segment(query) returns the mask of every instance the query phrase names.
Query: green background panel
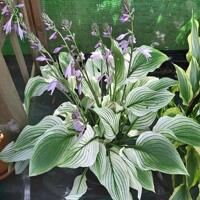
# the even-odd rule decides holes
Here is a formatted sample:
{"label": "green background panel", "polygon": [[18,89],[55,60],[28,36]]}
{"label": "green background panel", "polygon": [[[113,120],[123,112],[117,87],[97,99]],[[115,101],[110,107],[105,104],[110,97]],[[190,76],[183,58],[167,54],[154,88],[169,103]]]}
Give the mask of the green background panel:
{"label": "green background panel", "polygon": [[[134,30],[137,41],[137,47],[143,44],[152,45],[161,50],[180,50],[187,49],[187,42],[184,44],[177,44],[175,41],[180,29],[191,17],[192,9],[199,20],[200,18],[200,0],[135,0],[131,2],[136,9]],[[90,35],[91,29],[91,25],[94,21],[101,27],[103,23],[107,22],[113,26],[113,34],[116,38],[121,33],[125,33],[128,27],[124,24],[119,23],[118,19],[121,13],[121,0],[41,0],[42,9],[53,19],[59,28],[62,19],[70,19],[73,23],[72,29],[76,34],[76,39],[81,51],[87,53],[93,51],[96,43],[98,40]],[[49,46],[52,51],[55,47],[60,45],[61,41],[57,40],[49,42]],[[6,54],[12,54],[9,42],[7,41],[5,45],[3,53]],[[29,50],[26,44],[22,43],[23,52],[28,54]]]}

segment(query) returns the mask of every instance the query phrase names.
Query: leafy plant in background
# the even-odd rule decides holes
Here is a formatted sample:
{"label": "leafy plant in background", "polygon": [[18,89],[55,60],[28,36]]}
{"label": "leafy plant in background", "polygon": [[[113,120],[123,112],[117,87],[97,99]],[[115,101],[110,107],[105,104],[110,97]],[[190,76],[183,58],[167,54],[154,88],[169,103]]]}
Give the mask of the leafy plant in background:
{"label": "leafy plant in background", "polygon": [[[191,160],[198,163],[198,155],[193,146],[200,146],[200,126],[195,118],[198,114],[198,104],[188,116],[196,116],[191,118],[187,117],[184,111],[185,107],[179,109],[172,101],[175,95],[167,89],[176,87],[177,81],[167,78],[159,79],[148,75],[160,66],[164,62],[169,59],[166,55],[151,47],[143,46],[136,48],[133,25],[135,10],[131,8],[129,0],[124,0],[122,4],[123,8],[120,19],[121,23],[130,23],[130,28],[127,32],[122,34],[115,40],[112,36],[112,28],[106,23],[104,27],[103,36],[110,40],[111,48],[106,47],[97,25],[93,23],[92,30],[92,35],[98,38],[98,42],[89,59],[85,62],[85,57],[76,44],[75,35],[71,30],[72,22],[63,19],[62,26],[63,34],[59,31],[54,23],[47,15],[43,13],[43,19],[47,30],[51,31],[50,40],[60,37],[64,44],[55,49],[53,53],[59,53],[57,59],[53,59],[52,55],[46,50],[40,42],[25,26],[22,20],[18,26],[23,27],[23,33],[29,41],[32,47],[38,49],[41,55],[36,60],[46,62],[46,66],[40,66],[42,76],[37,76],[29,80],[25,90],[25,106],[28,114],[30,99],[35,96],[39,96],[48,90],[52,95],[56,88],[66,96],[66,101],[57,108],[53,115],[47,116],[34,126],[29,125],[24,128],[16,141],[8,144],[0,154],[0,159],[6,162],[15,163],[15,170],[18,175],[29,165],[29,176],[35,176],[46,172],[57,166],[63,168],[84,168],[83,173],[76,178],[71,191],[65,199],[79,199],[87,190],[87,171],[91,170],[102,185],[106,188],[113,199],[118,200],[131,199],[130,187],[138,191],[138,199],[141,199],[142,188],[154,191],[152,171],[157,171],[178,176],[188,180],[190,185],[184,184],[175,189],[174,197],[179,192],[194,185],[199,177],[191,174],[193,169],[199,170],[198,165],[191,164]],[[197,87],[199,80],[194,81],[197,70],[193,74],[194,58],[198,59],[193,56],[187,75],[176,65],[179,81],[180,93],[184,104],[190,109],[194,103],[190,103],[195,95],[199,93]],[[3,1],[3,10],[8,9],[13,19],[22,19],[19,12],[11,12],[9,1]],[[190,38],[191,42],[189,56],[193,55],[196,50],[194,39],[195,26]],[[11,24],[9,20],[4,26],[4,30],[11,30]],[[170,114],[174,116],[157,116]],[[175,186],[178,185],[174,177]]]}
{"label": "leafy plant in background", "polygon": [[[179,199],[192,199],[190,192],[190,189],[194,186],[199,183],[200,173],[200,152],[199,143],[198,139],[195,143],[188,141],[194,139],[193,136],[196,138],[197,136],[194,130],[197,126],[193,124],[189,125],[183,118],[186,116],[191,119],[197,123],[200,123],[200,114],[199,110],[200,90],[199,84],[200,78],[200,45],[199,38],[198,34],[199,26],[198,22],[194,19],[193,15],[189,23],[187,24],[191,24],[191,32],[188,37],[189,50],[186,57],[189,63],[189,65],[186,71],[176,65],[175,66],[178,79],[178,85],[179,95],[182,100],[181,104],[174,103],[173,106],[167,107],[163,110],[165,114],[174,116],[178,113],[180,114],[179,119],[180,117],[179,125],[182,125],[183,129],[177,134],[183,138],[186,133],[189,137],[187,142],[182,140],[179,136],[178,140],[175,135],[167,131],[166,134],[169,134],[175,142],[174,144],[179,152],[190,176],[181,176],[173,175],[173,185],[175,189],[170,199],[177,199],[179,196]],[[170,130],[174,131],[176,122],[172,122],[173,118],[172,117],[171,124],[162,123],[161,127],[165,126],[166,130],[170,125]],[[163,117],[162,120],[163,122],[170,117]],[[200,199],[199,195],[197,199]]]}

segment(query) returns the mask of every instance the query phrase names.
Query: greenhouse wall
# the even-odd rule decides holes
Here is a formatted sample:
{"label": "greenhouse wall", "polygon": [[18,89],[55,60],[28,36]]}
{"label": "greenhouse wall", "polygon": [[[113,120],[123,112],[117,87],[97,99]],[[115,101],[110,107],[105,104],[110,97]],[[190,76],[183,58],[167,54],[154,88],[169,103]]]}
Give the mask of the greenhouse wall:
{"label": "greenhouse wall", "polygon": [[[138,47],[142,44],[151,45],[161,50],[182,50],[187,49],[186,35],[180,35],[180,28],[186,24],[190,19],[193,11],[198,20],[200,17],[200,1],[198,0],[134,0],[132,2],[136,10],[135,15],[135,25],[134,30]],[[59,28],[62,20],[63,19],[67,19],[73,22],[72,30],[76,33],[76,38],[81,50],[86,53],[91,51],[98,40],[93,37],[89,38],[91,30],[91,25],[94,21],[101,27],[106,22],[113,26],[113,36],[116,37],[121,33],[127,32],[127,28],[125,24],[121,24],[118,19],[121,13],[121,0],[49,0],[41,0],[41,4],[43,12],[46,12],[55,22]],[[7,41],[3,51],[6,55],[12,54],[9,41]],[[52,51],[61,42],[57,40],[48,44]],[[22,42],[23,53],[29,53],[29,50],[25,42]],[[177,42],[178,33],[181,39],[182,38],[181,42]],[[186,31],[183,33],[187,33],[187,26],[185,26]]]}

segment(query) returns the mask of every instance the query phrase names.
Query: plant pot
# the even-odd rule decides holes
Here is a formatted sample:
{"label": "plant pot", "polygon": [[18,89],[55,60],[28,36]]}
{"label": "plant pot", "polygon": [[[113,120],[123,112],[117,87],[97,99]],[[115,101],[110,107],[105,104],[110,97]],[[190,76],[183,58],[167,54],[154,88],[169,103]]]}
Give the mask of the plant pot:
{"label": "plant pot", "polygon": [[[9,171],[8,168],[8,164],[0,160],[0,180],[3,180],[4,179],[11,174],[14,170],[14,165]],[[0,151],[4,150],[3,149],[9,142],[5,136],[4,137],[3,133],[0,133]]]}

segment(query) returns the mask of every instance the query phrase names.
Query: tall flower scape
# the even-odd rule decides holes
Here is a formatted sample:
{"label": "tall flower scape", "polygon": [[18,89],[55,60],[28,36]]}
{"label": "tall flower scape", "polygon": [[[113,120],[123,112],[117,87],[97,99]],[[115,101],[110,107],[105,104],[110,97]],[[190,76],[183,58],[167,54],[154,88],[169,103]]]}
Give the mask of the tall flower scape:
{"label": "tall flower scape", "polygon": [[[78,199],[87,192],[87,174],[88,170],[92,171],[99,181],[107,190],[113,200],[127,200],[132,199],[130,188],[137,190],[139,200],[142,195],[142,188],[147,190],[154,191],[152,170],[174,175],[181,175],[187,179],[189,174],[187,167],[176,149],[182,145],[189,146],[194,150],[193,146],[200,146],[200,125],[185,115],[176,112],[169,116],[164,111],[173,106],[174,90],[179,82],[169,78],[163,78],[159,79],[148,75],[160,66],[164,62],[168,60],[167,56],[154,48],[147,46],[136,47],[136,40],[133,29],[135,9],[132,9],[129,0],[123,0],[122,5],[122,14],[120,18],[120,22],[130,24],[130,28],[114,40],[112,33],[112,27],[105,23],[102,34],[97,24],[92,25],[92,36],[97,37],[97,43],[89,59],[85,60],[85,54],[78,48],[75,35],[72,30],[72,22],[68,20],[62,20],[61,32],[47,14],[42,15],[46,28],[50,33],[50,41],[61,37],[63,44],[54,49],[53,53],[58,55],[56,59],[46,50],[37,37],[28,30],[23,22],[23,17],[19,10],[24,5],[20,4],[13,7],[12,0],[1,0],[2,8],[2,14],[11,16],[3,28],[7,34],[14,29],[21,39],[28,38],[32,48],[37,49],[40,53],[37,61],[43,61],[47,65],[39,67],[42,75],[30,79],[25,90],[25,109],[29,113],[30,99],[35,96],[40,96],[46,91],[53,95],[55,88],[66,96],[66,101],[59,106],[52,115],[47,116],[34,126],[29,125],[24,128],[16,141],[9,143],[0,154],[0,159],[6,162],[15,163],[15,170],[17,174],[22,172],[29,164],[29,175],[34,176],[44,173],[55,167],[66,168],[83,168],[83,173],[76,177],[71,191],[65,199]],[[105,39],[110,40],[111,48],[104,43]]]}

